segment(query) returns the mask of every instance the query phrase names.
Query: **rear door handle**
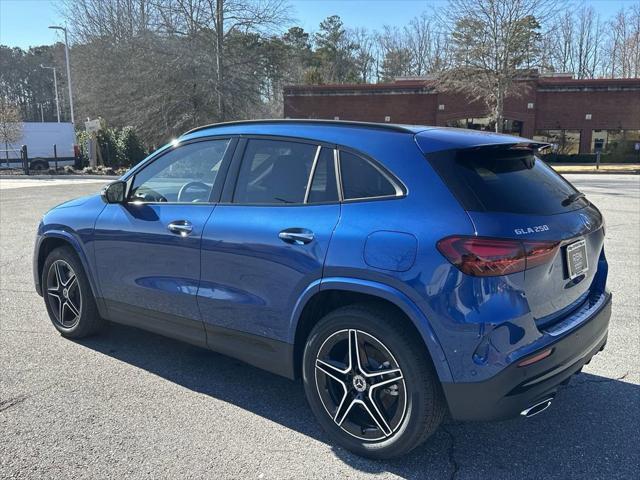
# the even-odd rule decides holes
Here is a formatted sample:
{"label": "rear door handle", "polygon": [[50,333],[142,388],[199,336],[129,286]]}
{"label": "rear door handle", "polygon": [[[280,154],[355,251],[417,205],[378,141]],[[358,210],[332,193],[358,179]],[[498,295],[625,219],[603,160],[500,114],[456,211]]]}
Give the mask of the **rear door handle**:
{"label": "rear door handle", "polygon": [[278,234],[279,238],[286,243],[297,245],[302,245],[310,243],[314,240],[314,233],[308,229],[300,228],[290,228],[282,231]]}
{"label": "rear door handle", "polygon": [[170,232],[183,236],[188,236],[192,232],[193,228],[192,223],[187,220],[177,220],[168,224],[167,227]]}

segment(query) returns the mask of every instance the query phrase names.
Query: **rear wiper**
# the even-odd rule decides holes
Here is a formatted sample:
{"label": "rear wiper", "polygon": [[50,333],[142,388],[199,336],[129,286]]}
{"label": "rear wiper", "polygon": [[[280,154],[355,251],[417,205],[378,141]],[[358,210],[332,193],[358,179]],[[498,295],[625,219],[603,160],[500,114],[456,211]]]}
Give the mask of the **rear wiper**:
{"label": "rear wiper", "polygon": [[585,198],[585,194],[581,192],[576,192],[572,194],[571,194],[566,198],[562,201],[562,206],[567,206],[573,203],[581,198]]}

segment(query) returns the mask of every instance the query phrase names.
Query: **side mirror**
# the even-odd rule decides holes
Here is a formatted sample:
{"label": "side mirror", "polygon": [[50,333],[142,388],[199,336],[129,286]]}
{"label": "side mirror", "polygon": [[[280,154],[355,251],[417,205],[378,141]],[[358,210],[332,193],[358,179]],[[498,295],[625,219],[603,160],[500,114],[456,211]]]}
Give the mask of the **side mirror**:
{"label": "side mirror", "polygon": [[102,190],[101,195],[103,201],[110,204],[124,203],[126,198],[126,182],[119,180],[106,185]]}

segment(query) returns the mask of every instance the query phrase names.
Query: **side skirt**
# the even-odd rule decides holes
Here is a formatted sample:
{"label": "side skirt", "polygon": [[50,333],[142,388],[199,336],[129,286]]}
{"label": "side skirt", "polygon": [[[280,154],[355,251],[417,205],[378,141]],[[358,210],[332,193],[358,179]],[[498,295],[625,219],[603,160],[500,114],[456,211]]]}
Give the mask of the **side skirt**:
{"label": "side skirt", "polygon": [[127,305],[112,301],[104,301],[107,307],[108,315],[104,317],[113,322],[135,327],[214,351],[237,359],[253,366],[290,379],[295,379],[293,360],[294,345],[285,342],[232,329],[207,324],[203,326],[202,322]]}
{"label": "side skirt", "polygon": [[217,326],[205,324],[208,345],[211,350],[237,359],[259,368],[290,379],[295,379],[293,364],[293,345],[288,343],[249,333]]}
{"label": "side skirt", "polygon": [[108,313],[108,320],[113,322],[135,327],[181,341],[189,343],[200,347],[207,348],[205,332],[201,321],[166,314],[161,312],[153,311],[113,301],[105,301]]}

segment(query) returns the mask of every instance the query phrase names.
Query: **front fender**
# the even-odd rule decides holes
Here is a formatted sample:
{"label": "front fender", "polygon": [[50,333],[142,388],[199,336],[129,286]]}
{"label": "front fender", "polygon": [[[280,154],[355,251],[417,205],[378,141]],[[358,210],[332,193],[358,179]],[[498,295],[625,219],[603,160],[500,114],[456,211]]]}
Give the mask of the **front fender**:
{"label": "front fender", "polygon": [[35,245],[34,252],[33,271],[35,284],[37,293],[43,295],[42,289],[40,272],[45,258],[41,258],[41,251],[46,242],[51,239],[58,239],[62,240],[71,246],[79,257],[86,275],[89,280],[90,285],[94,298],[100,297],[85,251],[82,247],[82,243],[75,233],[66,230],[58,229],[51,229],[45,230],[42,224],[39,229]]}
{"label": "front fender", "polygon": [[[434,366],[441,382],[453,382],[452,374],[442,348],[430,323],[422,312],[409,297],[394,287],[379,282],[346,277],[327,277],[319,281],[313,282],[303,293],[295,306],[292,317],[291,336],[295,336],[298,321],[306,304],[317,291],[334,290],[348,291],[366,294],[381,298],[392,303],[402,310],[412,322],[420,333],[423,340],[433,361]],[[289,341],[293,344],[294,338]]]}

